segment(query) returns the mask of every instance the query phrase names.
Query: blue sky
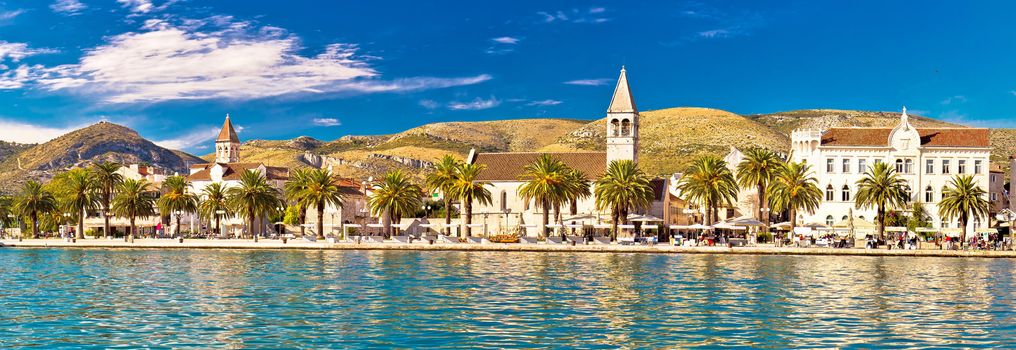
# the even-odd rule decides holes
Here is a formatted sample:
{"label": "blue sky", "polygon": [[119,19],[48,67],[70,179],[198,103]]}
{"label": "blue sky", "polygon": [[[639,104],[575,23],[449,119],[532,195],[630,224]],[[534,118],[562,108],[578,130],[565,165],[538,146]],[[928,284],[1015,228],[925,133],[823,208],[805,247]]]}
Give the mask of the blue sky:
{"label": "blue sky", "polygon": [[603,116],[620,66],[626,64],[639,108],[643,110],[681,106],[712,107],[745,114],[815,108],[898,110],[905,104],[913,113],[980,126],[1013,126],[1016,93],[1016,27],[1009,25],[1016,2],[782,1],[508,1],[504,2],[420,1],[387,1],[7,0],[0,0],[0,139],[35,143],[102,119],[128,125],[161,144],[203,155],[226,113],[231,113],[244,138],[287,139],[304,134],[329,141],[347,134],[387,134],[429,122],[544,117],[592,119]]}

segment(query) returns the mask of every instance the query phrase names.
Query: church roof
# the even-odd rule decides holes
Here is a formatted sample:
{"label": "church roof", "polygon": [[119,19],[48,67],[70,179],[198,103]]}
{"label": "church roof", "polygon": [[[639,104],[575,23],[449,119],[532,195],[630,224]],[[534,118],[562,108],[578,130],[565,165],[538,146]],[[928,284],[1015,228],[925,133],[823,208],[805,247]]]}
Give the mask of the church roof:
{"label": "church roof", "polygon": [[[203,167],[203,169],[193,173],[187,177],[187,181],[212,181],[210,171],[213,165],[218,164],[224,168],[223,171],[222,180],[240,180],[240,175],[247,170],[257,169],[263,163],[207,163],[192,165],[191,168]],[[279,167],[265,166],[266,170],[266,176],[268,180],[288,180],[289,174],[288,168],[284,167]]]}
{"label": "church roof", "polygon": [[626,75],[626,71],[623,66],[610,104],[607,113],[637,113],[637,109],[630,89]]}
{"label": "church roof", "polygon": [[[507,153],[478,153],[473,164],[483,164],[487,167],[479,173],[476,180],[481,181],[519,181],[525,167],[534,162],[544,153],[530,152],[511,152]],[[561,153],[547,153],[572,168],[582,172],[591,180],[601,177],[606,169],[606,152],[563,152]]]}
{"label": "church roof", "polygon": [[[989,130],[981,128],[916,128],[920,136],[921,146],[928,147],[990,147]],[[821,146],[860,146],[887,147],[892,128],[831,128],[822,135]]]}
{"label": "church roof", "polygon": [[233,142],[239,143],[239,139],[235,130],[232,124],[228,115],[227,115],[221,130],[217,137],[216,142],[224,141]]}

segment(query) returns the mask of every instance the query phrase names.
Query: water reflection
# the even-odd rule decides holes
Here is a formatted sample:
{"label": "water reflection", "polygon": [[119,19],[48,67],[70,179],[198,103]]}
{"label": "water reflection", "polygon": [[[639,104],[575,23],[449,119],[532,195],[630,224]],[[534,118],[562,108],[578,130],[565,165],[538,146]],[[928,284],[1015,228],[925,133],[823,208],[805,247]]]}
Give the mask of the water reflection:
{"label": "water reflection", "polygon": [[1004,347],[1016,340],[1012,260],[888,257],[824,257],[476,252],[316,251],[7,250],[0,250],[0,347],[25,346],[53,347],[126,346],[151,345],[186,348],[231,347],[393,347],[492,348],[552,346],[569,347],[688,347],[744,346],[773,348],[798,347],[869,347],[875,345],[898,347]]}

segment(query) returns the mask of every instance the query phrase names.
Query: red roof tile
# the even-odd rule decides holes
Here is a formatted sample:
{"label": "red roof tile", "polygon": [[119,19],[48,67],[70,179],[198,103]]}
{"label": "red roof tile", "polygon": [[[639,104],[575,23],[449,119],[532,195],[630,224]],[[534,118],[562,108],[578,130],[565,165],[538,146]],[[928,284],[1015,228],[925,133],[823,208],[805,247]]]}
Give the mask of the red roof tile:
{"label": "red roof tile", "polygon": [[[921,146],[930,147],[990,147],[989,134],[988,129],[978,128],[926,128],[917,130],[921,139]],[[833,128],[823,133],[821,142],[823,146],[872,146],[879,147],[888,146],[888,139],[892,129],[888,128]]]}
{"label": "red roof tile", "polygon": [[[511,153],[477,153],[474,164],[483,164],[487,167],[477,176],[477,181],[519,181],[524,167],[536,161],[544,153],[509,152]],[[567,153],[547,153],[563,162],[570,167],[582,172],[591,180],[601,177],[605,171],[606,165],[606,152],[569,152]]]}

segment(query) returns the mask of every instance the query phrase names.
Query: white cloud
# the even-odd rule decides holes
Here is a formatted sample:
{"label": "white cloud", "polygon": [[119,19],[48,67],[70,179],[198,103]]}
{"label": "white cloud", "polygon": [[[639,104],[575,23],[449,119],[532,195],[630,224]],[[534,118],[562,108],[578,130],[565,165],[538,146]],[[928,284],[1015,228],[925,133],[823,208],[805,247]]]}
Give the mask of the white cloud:
{"label": "white cloud", "polygon": [[152,0],[116,0],[123,7],[127,8],[130,12],[143,14],[152,12],[163,11],[171,5],[180,0],[167,0],[162,3],[162,5],[156,6]]}
{"label": "white cloud", "polygon": [[48,49],[36,49],[28,47],[28,45],[24,43],[14,43],[0,40],[0,62],[8,58],[16,62],[26,57],[41,54],[48,54],[57,52],[56,50]]}
{"label": "white cloud", "polygon": [[557,100],[547,99],[548,100],[533,101],[526,104],[529,106],[552,106],[560,104],[564,102]]}
{"label": "white cloud", "polygon": [[340,121],[338,119],[334,118],[315,118],[311,120],[314,125],[328,127],[337,126],[341,125]]}
{"label": "white cloud", "polygon": [[57,0],[48,7],[55,12],[70,15],[74,15],[78,14],[83,10],[87,8],[86,5],[77,0]]}
{"label": "white cloud", "polygon": [[[144,27],[147,31],[126,33],[110,37],[106,44],[86,50],[78,63],[47,67],[37,65],[18,67],[27,74],[0,71],[0,88],[18,88],[29,82],[49,91],[63,91],[99,95],[107,103],[145,103],[179,100],[231,99],[246,100],[299,94],[362,93],[423,90],[480,83],[491,79],[490,75],[454,78],[417,77],[388,81],[372,80],[379,74],[367,65],[366,59],[356,56],[357,46],[353,44],[331,44],[316,56],[303,56],[298,38],[277,27],[256,27],[247,22],[234,22],[230,17],[217,17],[204,20],[191,20],[175,25],[159,20],[145,22]],[[219,28],[212,31],[198,31],[209,27]]]}
{"label": "white cloud", "polygon": [[947,98],[940,102],[943,105],[948,105],[954,103],[960,104],[961,103],[966,103],[968,99],[963,95],[956,95]]}
{"label": "white cloud", "polygon": [[427,109],[435,109],[439,107],[439,103],[436,101],[428,99],[424,99],[419,101],[419,105]]}
{"label": "white cloud", "polygon": [[574,80],[563,82],[563,84],[571,85],[590,86],[600,86],[607,85],[612,80],[608,78],[601,78],[599,79],[584,79]]}
{"label": "white cloud", "polygon": [[4,131],[0,136],[0,140],[11,142],[24,143],[44,143],[69,132],[80,128],[76,126],[74,127],[59,128],[34,125],[16,121],[6,120],[0,119],[0,130]]}
{"label": "white cloud", "polygon": [[477,98],[471,101],[467,102],[453,102],[448,105],[448,108],[452,110],[480,110],[489,109],[500,105],[501,101],[500,101],[493,97],[488,99]]}
{"label": "white cloud", "polygon": [[609,21],[609,19],[601,16],[605,11],[607,9],[600,7],[594,7],[587,10],[573,9],[566,11],[540,11],[536,14],[541,17],[543,23],[548,23],[562,22],[573,23],[603,23]]}
{"label": "white cloud", "polygon": [[698,33],[699,36],[705,38],[724,38],[729,37],[733,35],[732,31],[728,29],[716,29],[712,30],[703,31]]}
{"label": "white cloud", "polygon": [[606,9],[602,7],[594,7],[589,9],[589,13],[592,14],[602,13],[606,11]]}
{"label": "white cloud", "polygon": [[520,40],[519,38],[513,37],[503,36],[505,37],[499,37],[491,39],[493,41],[497,43],[506,44],[517,44]]}
{"label": "white cloud", "polygon": [[21,14],[25,12],[25,10],[21,9],[16,9],[18,10],[4,11],[0,11],[0,21],[5,21],[13,19]]}
{"label": "white cloud", "polygon": [[201,126],[175,138],[156,141],[153,142],[159,146],[164,148],[178,150],[194,147],[209,143],[216,138],[221,128],[210,126]]}

